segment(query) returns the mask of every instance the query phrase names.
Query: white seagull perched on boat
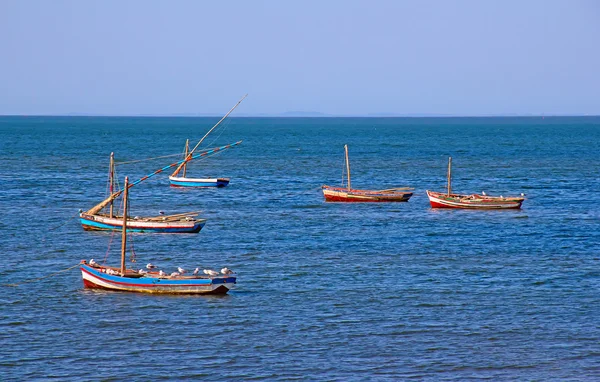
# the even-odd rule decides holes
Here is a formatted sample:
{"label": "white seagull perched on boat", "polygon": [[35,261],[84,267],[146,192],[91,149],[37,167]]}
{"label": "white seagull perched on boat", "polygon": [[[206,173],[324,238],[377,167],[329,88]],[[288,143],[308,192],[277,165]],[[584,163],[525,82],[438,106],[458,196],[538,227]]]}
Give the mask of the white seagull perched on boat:
{"label": "white seagull perched on boat", "polygon": [[178,272],[173,272],[169,275],[172,277],[175,277],[180,275],[180,273]]}
{"label": "white seagull perched on boat", "polygon": [[158,267],[152,264],[153,263],[148,263],[146,266],[146,268],[150,270],[153,269],[157,268]]}
{"label": "white seagull perched on boat", "polygon": [[221,273],[224,275],[227,275],[235,273],[231,270],[225,267],[226,268],[221,269]]}
{"label": "white seagull perched on boat", "polygon": [[193,273],[193,275],[197,275],[199,272],[199,268],[196,268]]}
{"label": "white seagull perched on boat", "polygon": [[179,273],[182,274],[186,273],[186,270],[180,267],[177,268]]}
{"label": "white seagull perched on boat", "polygon": [[92,258],[93,259],[90,259],[89,265],[91,266],[95,266],[99,264]]}
{"label": "white seagull perched on boat", "polygon": [[138,272],[140,274],[148,274],[146,273],[148,272],[143,269],[139,269]]}
{"label": "white seagull perched on boat", "polygon": [[166,275],[164,271],[162,270],[159,271],[159,276],[165,276]]}
{"label": "white seagull perched on boat", "polygon": [[483,192],[482,190],[482,195],[485,196],[487,195],[484,190]]}
{"label": "white seagull perched on boat", "polygon": [[211,276],[217,276],[219,273],[213,270],[208,269],[204,269],[203,272],[208,275]]}

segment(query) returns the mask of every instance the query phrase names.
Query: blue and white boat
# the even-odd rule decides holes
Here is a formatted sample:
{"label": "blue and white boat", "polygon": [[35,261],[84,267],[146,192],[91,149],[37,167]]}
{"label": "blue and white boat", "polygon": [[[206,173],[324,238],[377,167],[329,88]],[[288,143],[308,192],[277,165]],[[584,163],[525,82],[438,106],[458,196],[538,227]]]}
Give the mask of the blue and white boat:
{"label": "blue and white boat", "polygon": [[230,180],[229,178],[196,178],[178,177],[170,176],[169,178],[171,186],[176,187],[216,187],[218,188],[225,187],[229,184]]}
{"label": "blue and white boat", "polygon": [[[186,176],[188,162],[192,159],[193,155],[196,150],[210,133],[226,119],[247,96],[246,94],[234,107],[230,109],[228,113],[219,120],[199,141],[191,151],[189,148],[189,140],[186,140],[184,152],[184,162],[179,165],[171,175],[169,178],[170,185],[174,187],[216,187],[220,188],[225,187],[229,184],[230,180],[229,178],[190,178]],[[215,153],[219,152],[218,148]]]}

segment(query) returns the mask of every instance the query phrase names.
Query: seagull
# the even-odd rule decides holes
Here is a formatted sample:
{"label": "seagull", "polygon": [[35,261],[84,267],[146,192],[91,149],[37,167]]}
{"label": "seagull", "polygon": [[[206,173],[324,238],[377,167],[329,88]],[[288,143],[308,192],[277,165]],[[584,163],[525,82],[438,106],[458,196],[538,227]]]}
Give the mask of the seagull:
{"label": "seagull", "polygon": [[160,270],[159,272],[159,276],[165,276],[166,274],[162,271],[164,270]]}
{"label": "seagull", "polygon": [[138,272],[140,274],[148,274],[146,273],[148,272],[143,269],[139,269]]}
{"label": "seagull", "polygon": [[150,270],[151,269],[153,269],[157,267],[158,266],[153,265],[152,263],[148,263],[146,266],[146,268]]}
{"label": "seagull", "polygon": [[160,210],[159,213],[160,215],[164,215],[164,211]]}
{"label": "seagull", "polygon": [[178,272],[173,272],[169,275],[172,277],[178,276],[181,274]]}
{"label": "seagull", "polygon": [[196,268],[193,273],[193,275],[197,275],[199,272],[199,268]]}
{"label": "seagull", "polygon": [[482,191],[482,195],[486,196],[487,194],[486,195],[485,191]]}
{"label": "seagull", "polygon": [[96,261],[92,258],[89,263],[90,266],[97,266],[98,264],[99,263],[95,262]]}
{"label": "seagull", "polygon": [[213,270],[208,269],[204,269],[203,272],[208,275],[213,276],[217,276],[219,273]]}
{"label": "seagull", "polygon": [[225,267],[226,268],[221,269],[221,273],[225,275],[233,274],[234,272],[231,270]]}
{"label": "seagull", "polygon": [[179,273],[182,274],[186,273],[186,270],[180,267],[177,268]]}
{"label": "seagull", "polygon": [[526,195],[523,193],[519,194],[523,197]]}

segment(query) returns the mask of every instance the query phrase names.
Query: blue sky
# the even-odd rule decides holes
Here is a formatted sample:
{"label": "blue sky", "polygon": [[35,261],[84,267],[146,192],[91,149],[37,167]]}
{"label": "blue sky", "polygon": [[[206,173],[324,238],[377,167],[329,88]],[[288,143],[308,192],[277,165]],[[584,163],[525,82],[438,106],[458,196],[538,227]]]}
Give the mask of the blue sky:
{"label": "blue sky", "polygon": [[243,94],[250,94],[235,113],[239,115],[273,115],[293,111],[316,112],[332,115],[370,115],[374,114],[413,115],[600,114],[600,1],[310,1],[19,1],[1,0],[0,13],[0,114],[53,114],[131,115],[224,114]]}

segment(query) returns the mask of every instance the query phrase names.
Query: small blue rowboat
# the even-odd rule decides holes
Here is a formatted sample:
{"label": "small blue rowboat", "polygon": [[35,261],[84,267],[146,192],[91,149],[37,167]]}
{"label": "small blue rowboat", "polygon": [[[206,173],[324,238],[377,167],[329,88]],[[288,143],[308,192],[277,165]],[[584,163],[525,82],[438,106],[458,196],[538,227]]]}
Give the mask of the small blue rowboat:
{"label": "small blue rowboat", "polygon": [[219,187],[217,188],[225,187],[229,184],[230,180],[229,178],[203,178],[205,179],[197,178],[191,178],[170,176],[169,178],[171,186],[176,187]]}

